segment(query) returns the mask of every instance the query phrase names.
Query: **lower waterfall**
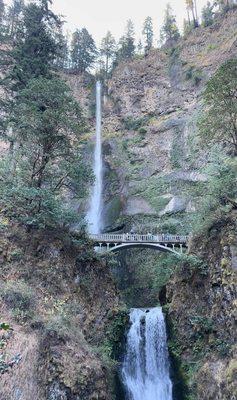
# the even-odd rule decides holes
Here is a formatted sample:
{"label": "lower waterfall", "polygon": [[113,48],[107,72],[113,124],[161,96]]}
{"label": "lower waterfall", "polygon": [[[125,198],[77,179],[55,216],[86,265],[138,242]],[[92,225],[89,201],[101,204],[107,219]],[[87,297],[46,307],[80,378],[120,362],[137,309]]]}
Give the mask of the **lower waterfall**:
{"label": "lower waterfall", "polygon": [[167,342],[166,330],[164,318],[161,307],[149,309],[132,309],[130,313],[130,321],[131,325],[127,337],[127,345],[126,352],[122,368],[122,378],[125,388],[127,396],[127,400],[172,400],[172,383],[169,374],[169,364]]}

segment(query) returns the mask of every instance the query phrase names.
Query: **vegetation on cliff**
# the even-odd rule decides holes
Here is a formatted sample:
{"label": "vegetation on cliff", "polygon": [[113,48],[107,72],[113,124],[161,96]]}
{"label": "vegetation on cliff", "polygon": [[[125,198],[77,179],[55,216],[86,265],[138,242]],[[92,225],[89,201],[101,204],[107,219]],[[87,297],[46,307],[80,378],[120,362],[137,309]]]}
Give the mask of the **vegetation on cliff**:
{"label": "vegetation on cliff", "polygon": [[82,111],[79,105],[74,99],[67,84],[52,71],[60,49],[57,37],[62,22],[43,3],[39,5],[31,3],[22,10],[22,18],[21,23],[15,32],[16,39],[1,51],[2,59],[2,65],[7,69],[1,83],[5,95],[1,101],[2,108],[1,131],[2,139],[10,146],[1,161],[0,201],[4,216],[23,222],[29,226],[63,226],[82,218],[70,206],[69,196],[75,198],[82,198],[86,193],[86,186],[91,179],[90,171],[82,161],[80,145],[80,135],[86,131],[86,126]]}
{"label": "vegetation on cliff", "polygon": [[[164,48],[154,50],[153,21],[147,16],[144,26],[145,45],[136,47],[133,23],[129,21],[117,47],[111,31],[107,33],[98,52],[93,38],[85,28],[74,33],[71,48],[63,36],[61,20],[50,10],[51,1],[43,0],[24,6],[23,1],[14,1],[12,6],[6,9],[0,0],[1,46],[1,138],[4,145],[0,167],[0,276],[1,316],[6,323],[0,324],[2,356],[0,360],[0,372],[4,372],[2,393],[10,398],[17,376],[9,380],[7,372],[14,364],[22,363],[21,390],[28,376],[32,387],[28,398],[52,400],[56,398],[111,399],[117,360],[123,344],[122,338],[127,319],[127,310],[121,302],[109,269],[115,273],[118,287],[129,306],[154,306],[160,301],[166,308],[170,330],[169,347],[175,369],[174,386],[182,400],[220,398],[228,400],[235,397],[234,378],[236,367],[234,356],[234,311],[236,252],[235,243],[237,195],[236,131],[237,111],[236,107],[237,63],[233,57],[236,34],[229,27],[223,40],[219,39],[225,30],[224,20],[228,22],[228,15],[234,19],[234,2],[219,1],[215,7],[209,3],[203,11],[203,28],[198,29],[195,1],[187,1],[188,17],[183,39],[180,35],[172,10],[167,6],[162,34]],[[104,119],[106,172],[106,199],[109,211],[108,227],[149,231],[154,228],[163,232],[181,234],[194,233],[189,254],[179,258],[152,254],[148,251],[128,252],[120,260],[120,270],[111,259],[107,265],[94,252],[84,233],[73,235],[68,232],[68,227],[82,222],[82,213],[78,211],[77,202],[86,197],[88,185],[93,179],[82,152],[87,130],[82,101],[78,103],[62,76],[62,71],[87,74],[94,66],[98,55],[98,75],[108,83],[108,93]],[[87,91],[91,91],[91,79],[88,83],[82,80]],[[221,50],[220,60],[216,56],[219,46]],[[7,348],[11,357],[4,358]],[[215,33],[218,41],[211,43]],[[83,97],[81,87],[77,98]]]}

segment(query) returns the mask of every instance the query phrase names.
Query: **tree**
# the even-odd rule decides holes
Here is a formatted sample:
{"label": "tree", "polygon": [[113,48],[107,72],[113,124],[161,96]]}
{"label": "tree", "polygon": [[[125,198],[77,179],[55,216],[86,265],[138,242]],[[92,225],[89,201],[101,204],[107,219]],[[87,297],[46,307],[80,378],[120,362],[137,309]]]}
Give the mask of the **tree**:
{"label": "tree", "polygon": [[126,60],[133,58],[135,53],[135,35],[133,22],[130,20],[128,20],[127,23],[124,36],[120,39],[119,44],[119,48],[117,54],[117,60]]}
{"label": "tree", "polygon": [[[65,190],[69,190],[76,197],[84,196],[86,191],[86,182],[90,181],[91,177],[90,173],[81,160],[80,153],[80,134],[86,128],[81,109],[78,104],[73,98],[67,85],[60,78],[50,78],[40,77],[31,80],[19,94],[12,114],[11,126],[19,145],[15,147],[13,154],[4,158],[1,163],[0,198],[5,205],[5,211],[8,216],[29,225],[45,227],[66,224],[76,216],[67,211]],[[8,161],[14,156],[14,164]]]}
{"label": "tree", "polygon": [[214,18],[213,5],[211,5],[210,1],[208,1],[206,6],[203,7],[202,12],[202,23],[204,27],[206,27],[212,25]]}
{"label": "tree", "polygon": [[101,56],[105,58],[105,72],[106,78],[108,78],[109,68],[111,67],[113,59],[115,55],[116,49],[116,44],[115,40],[110,31],[108,31],[105,37],[102,39],[100,51]]}
{"label": "tree", "polygon": [[190,21],[189,21],[185,19],[184,18],[183,25],[183,33],[184,37],[188,36],[188,34],[192,31],[192,27],[190,23]]}
{"label": "tree", "polygon": [[144,36],[146,45],[145,46],[145,53],[148,53],[151,48],[152,48],[153,42],[153,35],[154,37],[153,28],[153,24],[152,19],[151,17],[147,17],[144,22],[143,28],[143,32],[142,32]]}
{"label": "tree", "polygon": [[188,19],[190,26],[191,24],[190,13],[191,11],[192,17],[192,23],[194,28],[198,26],[198,20],[197,9],[196,0],[185,0],[187,9]]}
{"label": "tree", "polygon": [[97,54],[96,46],[94,40],[85,27],[83,29],[75,31],[72,38],[71,49],[72,47],[71,53],[72,67],[75,72],[79,72],[81,73],[92,67],[94,65]]}
{"label": "tree", "polygon": [[30,3],[24,10],[22,23],[12,44],[6,52],[7,74],[1,82],[8,95],[6,102],[1,95],[1,122],[5,141],[12,143],[11,151],[0,160],[0,202],[8,217],[14,218],[18,221],[39,227],[53,227],[67,224],[78,216],[72,213],[67,200],[69,196],[81,197],[85,194],[86,184],[91,182],[91,176],[90,172],[81,160],[80,151],[80,136],[85,127],[85,123],[81,109],[72,96],[70,90],[64,81],[57,77],[53,70],[61,49],[59,42],[61,31],[61,21],[50,9],[51,0],[40,0],[36,3]]}
{"label": "tree", "polygon": [[143,45],[141,40],[140,38],[137,46],[137,51],[140,56],[143,52]]}
{"label": "tree", "polygon": [[5,5],[3,1],[4,0],[0,0],[0,24],[2,24],[5,11]]}
{"label": "tree", "polygon": [[53,69],[55,66],[55,62],[60,51],[61,45],[56,41],[58,29],[60,29],[61,23],[54,14],[38,5],[31,2],[24,10],[22,21],[17,35],[11,46],[2,50],[1,59],[1,66],[6,71],[4,78],[1,82],[1,86],[8,95],[5,99],[1,98],[1,106],[3,115],[0,127],[3,134],[10,133],[8,126],[11,119],[11,111],[18,94],[27,84],[32,78],[36,78],[41,76],[50,77],[53,75]]}
{"label": "tree", "polygon": [[203,96],[204,98],[204,114],[199,123],[200,134],[205,142],[210,143],[220,143],[229,148],[233,154],[237,155],[237,59],[232,59],[223,64],[208,82]]}
{"label": "tree", "polygon": [[13,0],[12,5],[8,8],[7,21],[9,35],[11,39],[14,39],[17,31],[19,30],[19,25],[21,20],[22,20],[24,9],[24,0]]}
{"label": "tree", "polygon": [[164,24],[161,30],[161,40],[164,41],[170,41],[177,40],[180,36],[180,35],[176,21],[176,19],[174,15],[173,16],[173,11],[170,5],[171,4],[167,4],[165,12]]}
{"label": "tree", "polygon": [[69,41],[68,36],[65,36],[61,30],[58,34],[58,36],[57,41],[60,42],[60,48],[57,55],[55,62],[57,69],[66,71],[69,70],[70,66],[70,58]]}
{"label": "tree", "polygon": [[12,83],[12,88],[14,91],[25,86],[28,81],[32,78],[43,76],[47,77],[51,75],[54,62],[55,61],[60,50],[60,44],[55,41],[55,30],[60,29],[60,24],[54,15],[47,12],[40,6],[31,3],[25,8],[24,15],[24,27],[22,31],[21,36],[17,41],[15,46],[11,52],[10,50],[10,55],[14,62],[8,77]]}

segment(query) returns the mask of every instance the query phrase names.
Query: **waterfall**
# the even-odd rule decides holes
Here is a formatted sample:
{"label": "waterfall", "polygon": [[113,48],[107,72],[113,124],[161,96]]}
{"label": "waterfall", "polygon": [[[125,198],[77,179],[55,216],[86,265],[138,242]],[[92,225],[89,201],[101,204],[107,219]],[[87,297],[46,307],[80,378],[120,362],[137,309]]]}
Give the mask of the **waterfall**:
{"label": "waterfall", "polygon": [[169,374],[169,365],[166,330],[164,316],[160,307],[149,309],[132,309],[130,315],[130,320],[131,326],[127,336],[127,346],[126,353],[122,368],[122,378],[126,391],[128,400],[172,400],[172,385]]}
{"label": "waterfall", "polygon": [[95,181],[93,186],[91,198],[89,211],[87,215],[87,219],[89,228],[89,232],[95,234],[100,233],[101,229],[101,221],[102,199],[103,177],[102,172],[103,174],[102,167],[103,169],[102,157],[101,134],[102,117],[101,112],[101,83],[97,81],[96,86],[96,142],[94,154],[94,160],[93,169],[95,177]]}

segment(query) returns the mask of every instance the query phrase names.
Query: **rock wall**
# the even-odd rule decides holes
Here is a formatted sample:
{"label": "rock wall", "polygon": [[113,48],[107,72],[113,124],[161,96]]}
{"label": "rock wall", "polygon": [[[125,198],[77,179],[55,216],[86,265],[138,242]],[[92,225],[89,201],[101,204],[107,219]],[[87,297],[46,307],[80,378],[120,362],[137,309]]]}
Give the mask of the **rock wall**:
{"label": "rock wall", "polygon": [[190,253],[196,255],[203,263],[195,265],[186,262],[175,275],[167,287],[167,302],[166,307],[170,329],[170,338],[169,345],[176,371],[175,388],[178,393],[180,377],[187,384],[180,399],[210,400],[208,399],[234,400],[237,394],[235,385],[237,372],[236,355],[235,317],[236,307],[236,273],[237,269],[236,258],[237,245],[236,236],[237,231],[236,214],[232,214],[232,220],[222,221],[222,225],[213,228],[208,237],[195,238],[191,244]]}
{"label": "rock wall", "polygon": [[115,70],[111,79],[108,84],[108,97],[104,107],[104,117],[105,159],[113,174],[117,175],[120,185],[112,194],[120,197],[121,203],[121,216],[154,215],[156,225],[160,222],[160,217],[170,214],[189,213],[194,206],[185,192],[187,187],[194,182],[201,181],[205,179],[198,169],[205,163],[205,155],[196,153],[194,158],[195,147],[198,143],[196,123],[201,105],[201,94],[206,81],[224,61],[235,56],[237,49],[237,11],[234,10],[218,21],[212,27],[195,29],[187,38],[180,40],[175,48],[164,48],[152,51],[147,58],[143,58],[120,64]]}
{"label": "rock wall", "polygon": [[[0,331],[3,347],[2,351],[8,361],[18,357],[20,361],[1,377],[0,398],[6,400],[78,400],[88,400],[97,399],[110,400],[114,397],[112,383],[113,379],[112,372],[114,368],[111,357],[115,343],[117,347],[124,328],[126,313],[121,310],[121,304],[112,278],[106,265],[97,259],[89,243],[84,243],[81,237],[70,237],[65,233],[54,232],[29,234],[16,226],[7,226],[2,234],[0,244],[1,270],[0,293],[1,320],[9,323],[12,330],[7,333]],[[110,335],[111,323],[115,331],[114,336]]]}

